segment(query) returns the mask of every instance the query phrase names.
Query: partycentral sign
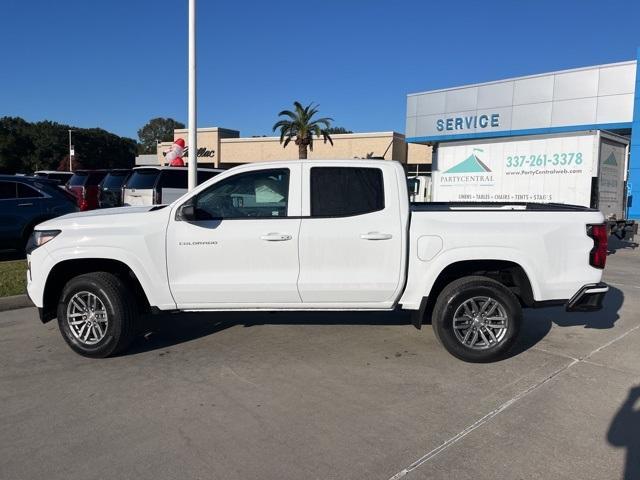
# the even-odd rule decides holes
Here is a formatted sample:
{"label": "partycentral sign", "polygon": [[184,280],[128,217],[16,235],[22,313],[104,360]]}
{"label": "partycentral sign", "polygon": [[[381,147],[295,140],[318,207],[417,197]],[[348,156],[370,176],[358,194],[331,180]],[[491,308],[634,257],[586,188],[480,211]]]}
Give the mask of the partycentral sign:
{"label": "partycentral sign", "polygon": [[441,118],[436,120],[436,131],[470,130],[490,128],[495,128],[500,126],[500,113],[488,114]]}

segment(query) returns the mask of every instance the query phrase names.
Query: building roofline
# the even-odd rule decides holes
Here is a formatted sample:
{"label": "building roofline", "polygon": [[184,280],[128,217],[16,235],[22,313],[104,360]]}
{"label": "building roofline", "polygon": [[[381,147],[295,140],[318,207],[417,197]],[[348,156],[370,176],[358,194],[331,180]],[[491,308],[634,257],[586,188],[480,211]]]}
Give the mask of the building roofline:
{"label": "building roofline", "polygon": [[626,65],[637,64],[637,60],[629,60],[631,61],[626,61],[604,64],[580,67],[555,71],[551,71],[542,73],[515,77],[510,77],[503,79],[478,83],[472,84],[466,84],[457,86],[411,93],[407,94],[407,97],[442,92],[489,85],[519,80],[534,78],[556,74],[560,74],[588,70],[598,68],[605,68]]}
{"label": "building roofline", "polygon": [[[391,136],[395,138],[404,139],[405,135],[401,133],[393,131],[384,131],[380,132],[370,132],[346,134],[330,134],[332,139],[364,138],[382,137],[383,136],[387,137]],[[221,143],[236,143],[249,141],[250,142],[273,141],[279,141],[280,137],[278,136],[268,136],[264,137],[248,137],[226,138],[219,139]]]}
{"label": "building roofline", "polygon": [[[239,134],[241,132],[238,130],[231,129],[219,127],[200,127],[196,129],[199,132],[220,132],[235,133]],[[188,133],[188,128],[183,128],[185,129],[174,129],[174,133]]]}

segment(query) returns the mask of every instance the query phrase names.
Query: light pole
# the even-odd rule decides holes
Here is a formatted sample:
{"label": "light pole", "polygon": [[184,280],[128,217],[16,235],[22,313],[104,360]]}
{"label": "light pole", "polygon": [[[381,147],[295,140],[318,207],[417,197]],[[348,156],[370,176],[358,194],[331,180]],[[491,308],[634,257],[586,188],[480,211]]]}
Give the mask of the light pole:
{"label": "light pole", "polygon": [[72,159],[74,155],[74,149],[72,144],[71,135],[71,133],[74,131],[71,129],[68,130],[69,138],[69,171],[73,171],[72,168]]}
{"label": "light pole", "polygon": [[197,184],[197,126],[196,103],[196,0],[189,0],[189,20],[188,61],[188,162],[188,187],[189,191],[195,188]]}

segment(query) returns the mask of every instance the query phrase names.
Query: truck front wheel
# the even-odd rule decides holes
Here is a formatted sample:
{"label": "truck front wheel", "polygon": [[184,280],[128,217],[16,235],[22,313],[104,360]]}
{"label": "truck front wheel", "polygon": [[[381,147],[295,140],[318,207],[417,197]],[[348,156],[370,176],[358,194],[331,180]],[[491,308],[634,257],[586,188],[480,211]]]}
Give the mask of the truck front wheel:
{"label": "truck front wheel", "polygon": [[522,311],[516,296],[502,284],[489,278],[480,276],[468,276],[454,281],[445,287],[437,298],[433,311],[432,323],[436,337],[451,354],[460,359],[469,362],[489,362],[500,358],[510,349],[517,337],[522,319]]}
{"label": "truck front wheel", "polygon": [[59,328],[67,344],[76,352],[86,357],[103,358],[116,354],[129,346],[134,336],[134,327],[137,317],[137,310],[134,298],[123,282],[115,275],[105,272],[93,272],[75,277],[65,285],[58,305],[57,314]]}

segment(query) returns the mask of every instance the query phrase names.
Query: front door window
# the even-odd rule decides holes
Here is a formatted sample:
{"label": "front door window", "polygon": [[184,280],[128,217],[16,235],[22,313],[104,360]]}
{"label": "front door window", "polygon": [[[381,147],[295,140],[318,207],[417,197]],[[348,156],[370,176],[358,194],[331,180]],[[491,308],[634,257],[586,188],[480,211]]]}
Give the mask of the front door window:
{"label": "front door window", "polygon": [[196,214],[197,220],[286,217],[287,215],[289,183],[289,169],[272,169],[238,174],[217,183],[197,195],[195,199]]}

